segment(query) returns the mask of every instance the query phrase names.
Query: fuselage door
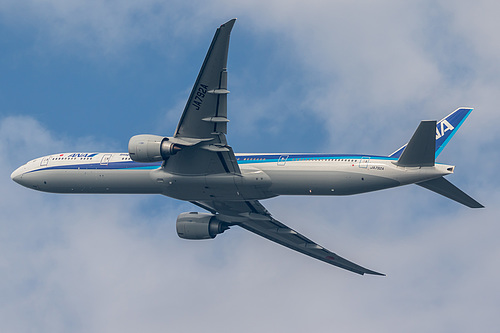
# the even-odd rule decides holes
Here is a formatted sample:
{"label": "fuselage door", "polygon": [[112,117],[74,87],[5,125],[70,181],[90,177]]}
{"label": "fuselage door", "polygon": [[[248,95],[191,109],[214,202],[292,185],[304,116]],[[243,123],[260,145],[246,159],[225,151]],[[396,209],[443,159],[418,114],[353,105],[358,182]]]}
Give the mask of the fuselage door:
{"label": "fuselage door", "polygon": [[290,155],[281,155],[278,160],[277,165],[279,166],[283,166],[285,165],[287,160],[289,156]]}
{"label": "fuselage door", "polygon": [[108,165],[109,162],[112,156],[112,154],[105,154],[102,158],[100,164],[103,165]]}
{"label": "fuselage door", "polygon": [[41,161],[40,166],[47,166],[49,161],[50,157],[43,157]]}
{"label": "fuselage door", "polygon": [[370,157],[362,157],[359,162],[359,167],[361,168],[365,168],[365,170],[368,166],[370,159]]}

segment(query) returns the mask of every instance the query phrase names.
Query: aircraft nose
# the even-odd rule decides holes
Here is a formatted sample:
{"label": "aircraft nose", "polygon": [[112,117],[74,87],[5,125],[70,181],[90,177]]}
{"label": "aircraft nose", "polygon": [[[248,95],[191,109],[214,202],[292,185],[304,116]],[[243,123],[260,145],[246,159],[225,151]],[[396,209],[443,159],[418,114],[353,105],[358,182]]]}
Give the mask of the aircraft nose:
{"label": "aircraft nose", "polygon": [[18,168],[11,174],[11,179],[17,183],[22,185],[22,179],[24,172],[25,167],[23,166],[22,166]]}

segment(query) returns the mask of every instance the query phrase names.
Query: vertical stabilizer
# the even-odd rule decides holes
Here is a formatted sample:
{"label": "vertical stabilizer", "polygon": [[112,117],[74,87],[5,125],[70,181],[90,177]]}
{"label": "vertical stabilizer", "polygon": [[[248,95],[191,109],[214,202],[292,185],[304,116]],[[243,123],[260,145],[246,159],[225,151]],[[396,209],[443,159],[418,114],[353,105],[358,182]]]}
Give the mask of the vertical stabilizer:
{"label": "vertical stabilizer", "polygon": [[[438,156],[469,115],[473,109],[466,107],[462,107],[449,114],[449,115],[442,119],[436,124],[435,151],[435,156],[437,159]],[[398,158],[401,156],[407,145],[406,144],[391,154],[389,157]]]}

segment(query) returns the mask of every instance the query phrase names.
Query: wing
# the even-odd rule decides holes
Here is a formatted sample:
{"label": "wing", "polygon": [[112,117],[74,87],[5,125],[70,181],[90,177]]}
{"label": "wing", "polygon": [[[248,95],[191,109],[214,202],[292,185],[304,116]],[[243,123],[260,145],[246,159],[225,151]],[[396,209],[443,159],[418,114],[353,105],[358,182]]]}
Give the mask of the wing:
{"label": "wing", "polygon": [[271,215],[259,201],[252,201],[193,201],[192,203],[197,205],[217,215],[217,218],[232,225],[237,225],[260,236],[289,248],[332,265],[360,274],[385,275],[380,273],[367,269],[341,257],[319,245],[301,234],[282,223],[274,219]]}
{"label": "wing", "polygon": [[[241,174],[232,148],[227,145],[225,134],[227,134],[227,72],[227,59],[230,33],[235,22],[234,18],[217,29],[198,76],[185,107],[173,138],[169,138],[172,143],[182,146],[181,150],[167,160],[163,167],[168,172],[184,175],[206,175],[222,173]],[[325,262],[351,271],[360,274],[382,274],[366,269],[343,258],[327,250],[273,218],[265,208],[257,201],[191,201],[195,204],[217,215],[220,220],[232,225],[238,225],[265,238],[297,251]]]}
{"label": "wing", "polygon": [[169,160],[165,168],[169,171],[180,174],[205,174],[228,173],[241,173],[232,149],[228,144],[225,137],[227,133],[227,93],[227,62],[230,33],[235,22],[235,18],[218,27],[185,107],[171,142],[179,144],[185,148]]}

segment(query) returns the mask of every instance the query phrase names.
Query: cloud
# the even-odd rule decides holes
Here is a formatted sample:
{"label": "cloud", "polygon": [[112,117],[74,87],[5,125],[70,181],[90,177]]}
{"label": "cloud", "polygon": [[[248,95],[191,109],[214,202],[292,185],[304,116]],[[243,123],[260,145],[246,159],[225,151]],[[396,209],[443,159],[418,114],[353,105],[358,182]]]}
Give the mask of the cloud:
{"label": "cloud", "polygon": [[[159,31],[170,30],[177,22],[196,41],[196,28],[215,30],[208,22],[223,15],[240,17],[232,38],[247,37],[248,51],[269,49],[265,59],[256,58],[240,77],[230,77],[242,91],[235,98],[231,126],[243,119],[255,124],[273,121],[276,112],[282,120],[270,126],[285,146],[289,141],[306,149],[308,136],[298,143],[285,118],[303,113],[304,127],[315,117],[330,134],[327,150],[390,152],[408,139],[420,119],[443,116],[461,104],[478,107],[443,153],[441,159],[458,163],[457,172],[448,178],[488,207],[473,211],[416,186],[412,186],[356,196],[333,198],[277,198],[263,202],[275,217],[342,256],[389,275],[385,278],[361,277],[300,255],[235,227],[209,242],[180,241],[175,234],[174,221],[178,213],[198,209],[168,198],[149,196],[64,196],[28,191],[8,179],[13,169],[30,158],[59,151],[111,149],[114,144],[100,142],[99,138],[63,138],[30,116],[1,118],[0,123],[0,253],[0,330],[22,332],[35,331],[240,331],[272,330],[292,332],[329,329],[384,332],[396,329],[410,332],[489,330],[500,323],[496,314],[500,297],[498,259],[498,194],[497,167],[498,117],[495,107],[498,88],[498,41],[492,37],[498,23],[493,18],[496,4],[472,7],[464,2],[402,5],[391,1],[358,3],[310,1],[306,4],[298,1],[194,3],[186,13],[151,0],[140,6],[129,2],[75,3],[47,2],[3,2],[2,16],[25,17],[57,46],[74,46],[116,58],[119,51],[145,43],[159,43]],[[288,60],[293,77],[260,70],[282,65]],[[230,143],[246,132],[231,131]],[[264,131],[254,124],[252,136],[259,136]],[[256,108],[259,119],[247,116]],[[173,111],[169,110],[166,119],[174,120]],[[146,13],[139,20],[133,12]],[[171,34],[180,34],[183,30],[177,27]],[[259,70],[258,80],[250,77]],[[8,24],[18,27],[13,18]]]}
{"label": "cloud", "polygon": [[[268,36],[274,36],[276,52],[286,59],[292,58],[299,69],[300,83],[292,87],[294,97],[305,92],[300,104],[301,111],[322,119],[331,134],[329,145],[331,149],[367,149],[372,150],[387,147],[379,153],[388,153],[398,138],[407,139],[420,119],[440,118],[460,106],[473,106],[481,108],[486,120],[478,132],[494,133],[492,124],[498,122],[498,114],[495,110],[495,92],[499,89],[497,53],[500,48],[497,40],[490,37],[500,26],[489,13],[494,13],[497,5],[486,1],[483,7],[475,7],[471,11],[468,2],[408,3],[401,4],[393,1],[371,2],[335,2],[311,1],[304,5],[301,1],[273,2],[262,1],[230,3],[222,1],[227,6],[245,13],[241,21],[250,21],[254,32]],[[283,110],[288,114],[295,112],[298,107],[292,104]],[[271,115],[276,108],[271,104],[267,112]],[[388,125],[392,131],[384,131]]]}
{"label": "cloud", "polygon": [[[73,57],[83,53],[84,58],[103,58],[107,60],[123,58],[134,47],[141,45],[165,45],[164,41],[171,41],[173,37],[181,37],[187,27],[196,27],[207,20],[196,10],[197,4],[178,1],[145,0],[139,3],[134,1],[66,1],[54,0],[32,1],[12,1],[6,0],[0,6],[0,14],[4,19],[4,23],[17,28],[21,27],[35,29],[39,35],[37,43],[40,52],[52,54],[54,48],[56,53],[71,53]],[[177,51],[170,49],[170,53]]]}
{"label": "cloud", "polygon": [[[386,331],[395,325],[407,331],[462,329],[489,327],[496,319],[494,312],[498,299],[498,268],[493,264],[500,252],[495,237],[499,228],[495,218],[498,212],[494,206],[486,210],[469,210],[440,199],[432,202],[433,194],[415,187],[409,187],[352,197],[330,198],[284,198],[265,201],[266,205],[276,217],[347,258],[389,274],[386,278],[362,277],[328,266],[236,228],[228,231],[212,241],[190,242],[177,239],[173,226],[177,213],[193,209],[170,199],[147,196],[67,196],[34,192],[20,187],[7,178],[11,168],[7,158],[1,158],[2,213],[1,271],[4,278],[0,284],[2,316],[2,330],[23,332],[35,329],[39,331],[158,331],[166,329],[250,332],[260,328],[293,331],[330,328],[334,317],[337,329]],[[25,117],[17,120],[12,118],[2,121],[2,130],[10,123],[9,143],[1,139],[3,156],[9,156],[25,146],[20,127],[44,138],[38,148],[57,151],[61,141],[33,120]],[[219,320],[222,309],[235,309],[239,311],[222,312],[224,320]],[[492,203],[500,199],[491,188]],[[295,319],[277,323],[276,317]],[[421,208],[422,197],[428,199]]]}

